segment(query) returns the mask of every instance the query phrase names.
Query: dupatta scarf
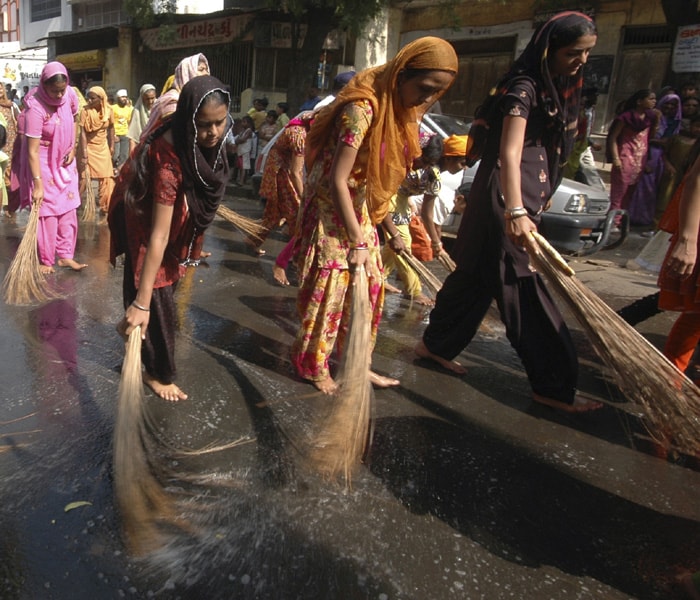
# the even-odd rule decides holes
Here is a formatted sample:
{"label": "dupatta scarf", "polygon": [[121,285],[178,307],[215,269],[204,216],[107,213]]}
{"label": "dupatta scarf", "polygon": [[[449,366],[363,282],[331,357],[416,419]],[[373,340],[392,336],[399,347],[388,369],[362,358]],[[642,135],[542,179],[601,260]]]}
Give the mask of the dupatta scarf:
{"label": "dupatta scarf", "polygon": [[438,37],[424,37],[409,43],[400,50],[394,59],[381,66],[365,70],[355,75],[336,97],[334,102],[319,111],[307,137],[305,160],[306,167],[309,171],[333,132],[338,117],[347,104],[365,100],[372,105],[373,119],[364,143],[369,143],[369,156],[367,168],[366,201],[370,216],[374,223],[380,223],[388,211],[390,201],[410,169],[415,158],[421,154],[418,132],[418,113],[416,108],[403,108],[398,90],[398,75],[407,69],[442,70],[457,74],[458,58],[451,44]]}
{"label": "dupatta scarf", "polygon": [[[198,231],[203,231],[210,225],[224,195],[229,176],[229,166],[225,151],[225,140],[229,131],[224,132],[217,147],[207,150],[205,154],[197,143],[197,135],[195,121],[196,114],[208,95],[216,91],[222,92],[227,98],[227,113],[230,106],[230,90],[216,78],[211,76],[197,76],[187,83],[181,91],[171,128],[175,151],[179,158],[183,174],[183,184],[190,213]],[[230,131],[231,121],[229,116],[228,128]]]}
{"label": "dupatta scarf", "polygon": [[[24,100],[28,109],[56,114],[56,121],[54,133],[49,145],[48,160],[48,167],[56,184],[60,188],[64,187],[69,181],[69,176],[62,167],[65,158],[73,149],[75,142],[75,117],[79,108],[78,97],[70,85],[67,70],[62,63],[54,61],[46,64],[42,71],[39,85],[34,93],[30,95],[25,95]],[[58,98],[51,97],[46,89],[47,81],[57,75],[63,75],[67,83],[64,94]]]}
{"label": "dupatta scarf", "polygon": [[105,90],[99,86],[93,86],[88,90],[88,94],[92,93],[96,95],[99,101],[97,105],[91,104],[88,108],[87,104],[83,110],[83,114],[82,125],[86,131],[91,133],[108,127],[112,113],[112,109],[107,102],[107,96]]}
{"label": "dupatta scarf", "polygon": [[151,110],[149,121],[150,124],[155,124],[161,119],[175,111],[180,93],[185,84],[194,78],[198,76],[198,67],[200,62],[204,62],[207,66],[207,73],[210,70],[208,60],[204,54],[200,53],[184,58],[176,67],[171,87],[157,99]]}
{"label": "dupatta scarf", "polygon": [[562,179],[563,166],[572,150],[577,129],[583,81],[583,70],[582,66],[573,76],[558,76],[551,73],[549,66],[550,48],[563,32],[574,27],[590,30],[591,34],[596,35],[595,26],[591,18],[581,12],[565,11],[555,15],[539,27],[524,50],[506,74],[501,78],[477,113],[470,132],[475,150],[467,152],[468,164],[474,164],[476,156],[469,155],[483,149],[486,137],[503,115],[498,106],[507,93],[514,81],[519,78],[530,79],[534,84],[537,91],[537,101],[548,117],[547,124],[551,134],[552,147],[548,149],[549,174],[554,191]]}

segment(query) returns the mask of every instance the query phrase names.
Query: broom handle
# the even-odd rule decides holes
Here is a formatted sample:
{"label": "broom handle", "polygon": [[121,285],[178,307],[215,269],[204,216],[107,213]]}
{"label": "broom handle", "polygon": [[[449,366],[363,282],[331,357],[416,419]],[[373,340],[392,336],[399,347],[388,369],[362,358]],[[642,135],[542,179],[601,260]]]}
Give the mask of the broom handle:
{"label": "broom handle", "polygon": [[536,251],[541,248],[551,257],[562,272],[569,276],[574,276],[575,272],[562,257],[556,249],[540,234],[536,231],[532,231],[531,234],[532,238],[537,242],[537,247],[530,243],[528,245],[531,251]]}

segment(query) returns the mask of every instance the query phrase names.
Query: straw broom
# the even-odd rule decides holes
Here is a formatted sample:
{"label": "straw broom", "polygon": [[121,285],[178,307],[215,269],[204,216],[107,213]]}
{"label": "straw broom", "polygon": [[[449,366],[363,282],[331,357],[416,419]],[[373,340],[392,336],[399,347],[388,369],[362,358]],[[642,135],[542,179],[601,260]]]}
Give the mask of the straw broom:
{"label": "straw broom", "polygon": [[266,228],[259,222],[244,216],[225,206],[220,205],[217,210],[218,215],[232,224],[246,235],[261,241]]}
{"label": "straw broom", "polygon": [[407,252],[404,252],[397,256],[398,259],[402,259],[419,277],[426,286],[435,294],[441,289],[442,283],[439,278],[432,273],[423,263],[411,254]]}
{"label": "straw broom", "polygon": [[85,204],[83,212],[81,216],[81,221],[85,222],[94,221],[96,209],[95,206],[95,199],[89,167],[86,165],[83,176],[86,183]]}
{"label": "straw broom", "polygon": [[444,253],[440,253],[438,259],[441,264],[451,273],[456,269],[456,264],[452,258],[448,255]]}
{"label": "straw broom", "polygon": [[351,484],[352,474],[362,458],[367,445],[370,419],[370,410],[373,391],[369,380],[370,360],[369,352],[371,333],[371,316],[367,277],[364,266],[355,272],[352,292],[353,296],[347,341],[337,378],[338,392],[330,398],[332,406],[328,415],[316,422],[319,432],[311,444],[310,455],[311,464],[328,479],[336,479],[341,473],[348,488]]}
{"label": "straw broom", "polygon": [[26,229],[14,258],[10,265],[3,282],[4,297],[7,304],[14,305],[24,305],[44,302],[60,296],[49,288],[45,276],[40,270],[37,242],[37,233],[40,203],[33,203]]}
{"label": "straw broom", "polygon": [[136,555],[143,555],[160,547],[164,542],[164,534],[158,526],[158,521],[166,521],[180,525],[172,498],[165,491],[153,473],[145,447],[147,434],[143,410],[144,398],[141,368],[141,328],[136,326],[128,338],[119,387],[117,415],[114,436],[114,483],[116,499],[123,521],[124,530],[130,551]]}
{"label": "straw broom", "polygon": [[652,437],[663,446],[675,445],[678,450],[693,455],[700,455],[700,390],[662,354],[595,294],[577,279],[574,272],[541,235],[534,233],[528,248],[530,257],[537,270],[544,274],[570,308],[586,332],[599,356],[610,369],[613,380],[622,393],[630,400],[641,405],[645,413],[645,423]]}

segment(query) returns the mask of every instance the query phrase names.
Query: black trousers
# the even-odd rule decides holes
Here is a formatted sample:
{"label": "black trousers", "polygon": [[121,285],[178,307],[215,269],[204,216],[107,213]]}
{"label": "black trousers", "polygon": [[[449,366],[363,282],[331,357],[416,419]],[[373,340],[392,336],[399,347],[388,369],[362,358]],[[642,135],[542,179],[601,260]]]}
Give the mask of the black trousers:
{"label": "black trousers", "polygon": [[[161,383],[169,384],[174,381],[176,374],[174,355],[175,351],[175,333],[177,321],[176,306],[174,300],[174,292],[176,285],[153,289],[150,307],[150,317],[145,339],[142,344],[142,362],[147,373]],[[123,298],[125,310],[135,300],[137,293],[134,281],[133,267],[128,252],[125,254],[123,288]]]}
{"label": "black trousers", "polygon": [[538,274],[533,273],[528,276],[517,276],[506,255],[500,263],[500,277],[485,278],[479,270],[458,269],[449,275],[437,296],[435,307],[431,312],[429,324],[424,333],[423,340],[429,351],[449,360],[455,358],[472,340],[492,301],[496,299],[501,318],[506,327],[507,337],[521,359],[534,393],[570,404],[574,399],[578,375],[578,360],[568,328]]}

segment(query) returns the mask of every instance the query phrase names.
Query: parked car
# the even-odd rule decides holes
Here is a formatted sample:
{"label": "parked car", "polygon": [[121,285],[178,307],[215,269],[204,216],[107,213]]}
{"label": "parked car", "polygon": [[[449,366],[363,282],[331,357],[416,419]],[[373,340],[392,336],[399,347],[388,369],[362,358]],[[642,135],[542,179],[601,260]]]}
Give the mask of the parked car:
{"label": "parked car", "polygon": [[[609,212],[610,206],[609,192],[602,186],[591,186],[564,178],[553,195],[550,208],[542,215],[541,232],[556,249],[563,253],[581,256],[591,254],[603,248],[610,248],[618,246],[625,240],[629,230],[629,221],[626,211],[617,211]],[[423,118],[421,125],[423,131],[439,134],[443,137],[468,134],[471,121],[446,115],[428,113]],[[479,164],[478,162],[472,167],[465,169],[459,190],[467,197]],[[443,236],[452,237],[456,235],[462,215],[455,215],[454,219],[442,225]],[[614,232],[616,216],[621,216],[620,233]]]}

